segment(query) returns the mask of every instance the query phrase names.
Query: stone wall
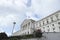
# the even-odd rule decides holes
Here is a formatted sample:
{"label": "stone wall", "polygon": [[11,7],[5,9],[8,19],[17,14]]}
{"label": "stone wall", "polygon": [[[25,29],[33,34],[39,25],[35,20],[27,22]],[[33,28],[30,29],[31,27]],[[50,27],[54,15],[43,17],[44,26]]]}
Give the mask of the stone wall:
{"label": "stone wall", "polygon": [[55,33],[51,32],[48,33],[48,32],[44,33],[43,32],[43,37],[41,38],[36,38],[24,39],[20,39],[23,40],[60,40],[60,32],[56,33],[55,31]]}

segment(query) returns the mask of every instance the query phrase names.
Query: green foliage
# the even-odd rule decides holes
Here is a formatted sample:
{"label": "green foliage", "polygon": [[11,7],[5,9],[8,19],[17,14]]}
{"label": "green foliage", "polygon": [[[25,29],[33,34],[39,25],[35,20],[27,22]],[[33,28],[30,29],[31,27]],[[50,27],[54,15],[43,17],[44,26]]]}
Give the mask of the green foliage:
{"label": "green foliage", "polygon": [[42,37],[42,33],[41,30],[37,30],[35,31],[34,31],[33,35],[34,33],[34,37]]}
{"label": "green foliage", "polygon": [[33,34],[29,34],[31,35],[24,35],[20,37],[24,39],[29,38],[33,38]]}
{"label": "green foliage", "polygon": [[17,38],[11,38],[8,40],[17,40]]}

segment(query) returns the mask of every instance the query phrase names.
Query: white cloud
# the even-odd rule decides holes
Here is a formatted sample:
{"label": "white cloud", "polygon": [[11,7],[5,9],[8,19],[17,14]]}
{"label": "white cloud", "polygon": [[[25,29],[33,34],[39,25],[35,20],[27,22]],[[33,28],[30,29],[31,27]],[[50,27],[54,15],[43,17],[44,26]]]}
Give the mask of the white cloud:
{"label": "white cloud", "polygon": [[11,14],[4,16],[0,16],[0,26],[2,26],[10,24],[10,22],[17,21],[17,17],[18,19],[17,15]]}
{"label": "white cloud", "polygon": [[17,24],[15,28],[16,28],[15,31],[19,29],[17,29],[18,27],[17,26],[21,27],[20,26],[21,22],[27,17],[25,16],[32,18],[30,19],[34,19],[37,20],[42,18],[48,15],[57,10],[60,10],[60,6],[59,3],[60,5],[60,0],[31,0],[32,2],[31,7],[27,7],[26,4],[28,1],[29,0],[0,0],[0,28],[4,28],[2,29],[5,30],[5,31],[8,35],[10,33],[12,29],[12,24],[13,26],[12,22],[15,21],[17,22]]}
{"label": "white cloud", "polygon": [[17,25],[16,23],[16,28],[19,28],[14,30],[17,30],[15,31],[19,30],[20,25],[22,21],[26,18],[25,15],[26,10],[25,5],[23,2],[23,0],[0,0],[0,28],[4,28],[0,31],[4,30],[2,31],[5,31],[9,36],[9,33],[10,35],[13,27],[13,22],[16,21]]}
{"label": "white cloud", "polygon": [[[44,17],[49,15],[58,10],[60,10],[60,0],[32,0],[32,4],[30,10],[32,12],[28,12],[28,14],[31,13],[29,16],[31,16],[29,17],[35,19],[35,17],[32,16],[36,14],[41,18],[38,18],[39,19],[43,18]],[[27,14],[27,16],[28,16],[28,15]],[[37,19],[37,18],[36,18],[36,19]]]}
{"label": "white cloud", "polygon": [[5,31],[1,28],[0,29],[0,33],[3,32]]}
{"label": "white cloud", "polygon": [[7,5],[11,5],[10,6],[15,4],[16,5],[21,6],[19,5],[23,5],[22,1],[23,2],[22,0],[0,0],[0,5],[5,5],[3,4]]}

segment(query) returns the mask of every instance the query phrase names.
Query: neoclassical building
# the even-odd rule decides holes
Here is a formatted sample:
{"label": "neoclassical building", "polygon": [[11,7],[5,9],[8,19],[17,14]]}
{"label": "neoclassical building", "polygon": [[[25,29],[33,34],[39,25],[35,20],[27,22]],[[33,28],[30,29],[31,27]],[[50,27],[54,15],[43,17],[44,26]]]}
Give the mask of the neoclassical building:
{"label": "neoclassical building", "polygon": [[34,30],[41,29],[43,33],[44,32],[60,32],[60,10],[56,12],[55,12],[48,16],[42,19],[37,21],[30,19],[25,19],[21,25],[21,30],[14,33],[13,32],[13,36],[20,35],[25,35],[32,34]]}
{"label": "neoclassical building", "polygon": [[35,22],[35,28],[37,29],[41,29],[43,33],[44,32],[60,32],[60,9],[59,11],[55,12],[48,16],[40,20]]}
{"label": "neoclassical building", "polygon": [[26,19],[22,22],[20,30],[14,33],[13,33],[12,37],[13,36],[19,35],[17,36],[22,35],[26,35],[34,33],[33,32],[34,27],[34,23],[35,21],[31,19]]}

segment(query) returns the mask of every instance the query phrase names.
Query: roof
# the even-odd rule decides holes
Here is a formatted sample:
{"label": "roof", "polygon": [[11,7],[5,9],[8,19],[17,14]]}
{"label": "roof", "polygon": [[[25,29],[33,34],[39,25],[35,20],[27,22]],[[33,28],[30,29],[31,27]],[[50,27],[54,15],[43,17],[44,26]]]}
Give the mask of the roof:
{"label": "roof", "polygon": [[31,19],[25,19],[22,23],[21,25],[24,25],[22,24],[29,22],[27,21],[31,21],[35,22],[35,20]]}
{"label": "roof", "polygon": [[57,11],[52,13],[52,14],[45,17],[40,20],[36,21],[37,22],[41,21],[51,16],[60,12],[60,10]]}

